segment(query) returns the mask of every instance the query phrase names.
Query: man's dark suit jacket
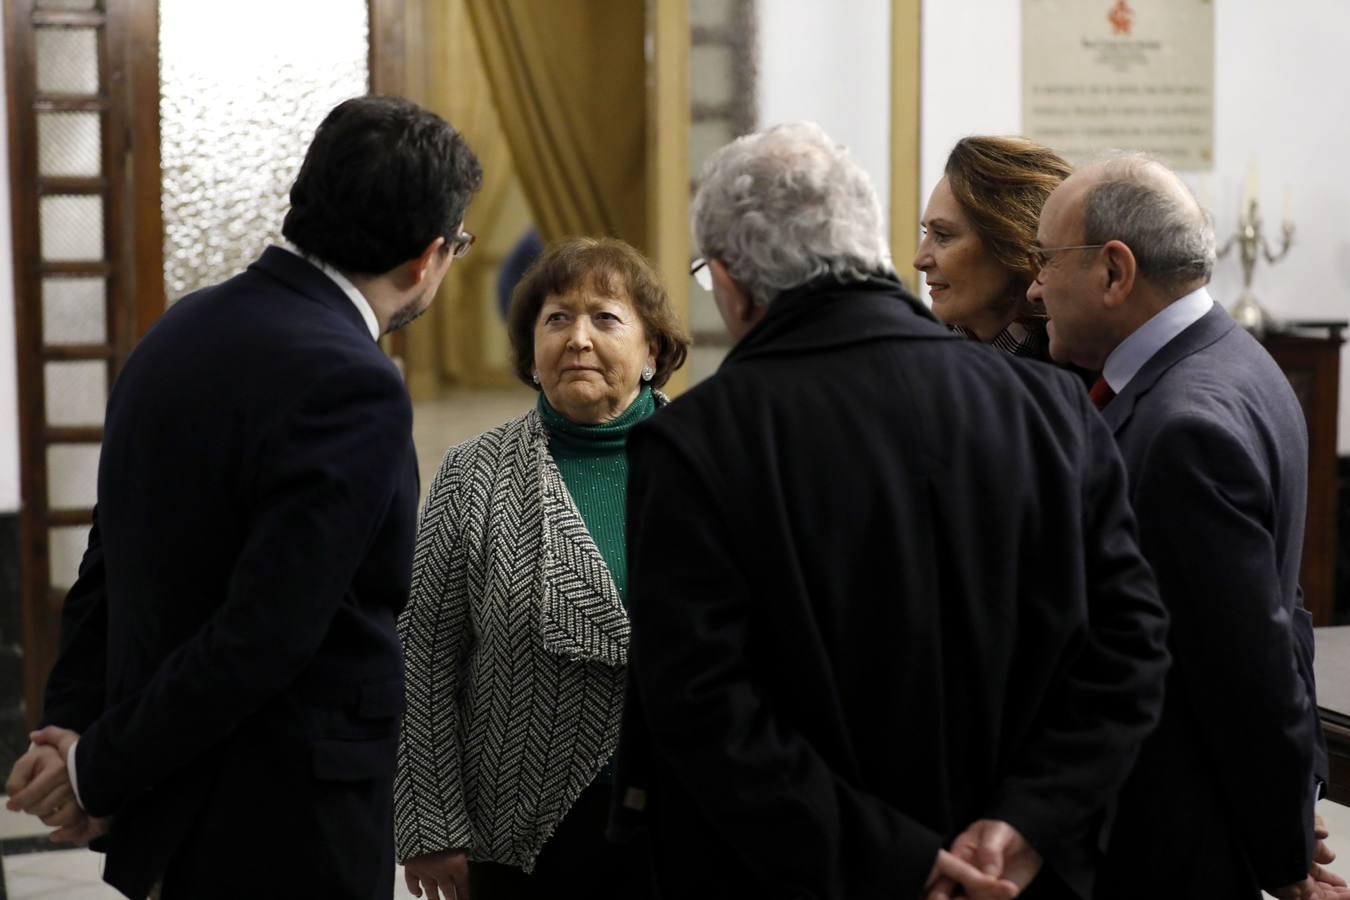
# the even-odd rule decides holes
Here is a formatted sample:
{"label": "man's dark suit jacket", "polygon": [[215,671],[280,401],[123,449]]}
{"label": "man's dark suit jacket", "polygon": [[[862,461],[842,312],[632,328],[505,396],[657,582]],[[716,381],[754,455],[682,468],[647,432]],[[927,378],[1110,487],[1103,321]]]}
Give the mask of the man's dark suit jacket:
{"label": "man's dark suit jacket", "polygon": [[640,709],[625,725],[617,797],[636,806],[643,781],[659,876],[669,897],[918,898],[940,847],[981,816],[1009,821],[1044,853],[1055,876],[1085,892],[1105,797],[1124,779],[1139,743],[1156,721],[1165,667],[1165,615],[1137,546],[1124,471],[1109,434],[1074,376],[952,336],[891,279],[843,284],[825,282],[783,294],[713,376],[635,429],[630,438],[629,534],[632,692]]}
{"label": "man's dark suit jacket", "polygon": [[1297,584],[1305,519],[1307,446],[1305,421],[1288,381],[1263,348],[1217,305],[1160,350],[1103,411],[1126,461],[1143,552],[1153,567],[1172,622],[1169,643],[1173,658],[1161,722],[1141,751],[1136,768],[1122,790],[1105,866],[1098,881],[1099,898],[1132,898],[1151,896],[1246,898],[1301,879],[1308,873],[1312,850],[1313,757],[1318,725],[1311,684],[1310,622],[1299,601]]}
{"label": "man's dark suit jacket", "polygon": [[104,879],[131,897],[142,897],[161,878],[165,897],[226,898],[257,896],[390,897],[393,873],[391,799],[396,738],[403,697],[403,661],[394,623],[409,590],[418,486],[409,401],[398,371],[380,350],[349,297],[315,266],[284,250],[272,247],[243,274],[175,303],[132,352],[110,395],[100,467],[96,527],[63,613],[63,649],[49,682],[43,720],[81,732],[75,765],[81,799],[90,814],[113,817]]}

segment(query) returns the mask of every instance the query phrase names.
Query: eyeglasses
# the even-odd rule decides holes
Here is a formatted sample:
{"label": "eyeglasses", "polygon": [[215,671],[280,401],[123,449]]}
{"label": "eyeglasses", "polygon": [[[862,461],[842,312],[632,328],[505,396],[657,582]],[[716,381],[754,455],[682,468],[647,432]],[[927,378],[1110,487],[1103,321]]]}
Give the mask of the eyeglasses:
{"label": "eyeglasses", "polygon": [[450,240],[449,245],[453,257],[458,258],[462,257],[466,255],[476,239],[475,235],[466,230],[462,230]]}
{"label": "eyeglasses", "polygon": [[712,286],[711,270],[708,267],[708,261],[703,258],[696,258],[690,265],[690,274],[695,280],[698,286],[705,291],[712,291]]}
{"label": "eyeglasses", "polygon": [[1061,252],[1073,250],[1084,250],[1099,249],[1105,246],[1105,243],[1088,245],[1070,245],[1066,246],[1032,249],[1031,254],[1037,266],[1035,280],[1039,283],[1043,283],[1041,277],[1043,270],[1048,266],[1053,255]]}

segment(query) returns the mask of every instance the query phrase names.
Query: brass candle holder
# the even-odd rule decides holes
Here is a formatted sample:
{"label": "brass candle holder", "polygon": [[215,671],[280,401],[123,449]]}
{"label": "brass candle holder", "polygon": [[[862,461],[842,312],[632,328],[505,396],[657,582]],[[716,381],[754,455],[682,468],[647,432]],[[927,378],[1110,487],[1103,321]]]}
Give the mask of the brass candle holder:
{"label": "brass candle holder", "polygon": [[1229,312],[1239,325],[1259,338],[1276,328],[1276,321],[1258,302],[1251,289],[1253,274],[1258,259],[1262,257],[1272,265],[1286,256],[1291,246],[1294,226],[1287,216],[1282,224],[1282,242],[1278,252],[1272,252],[1263,232],[1263,223],[1257,199],[1253,196],[1248,199],[1246,213],[1239,216],[1237,231],[1229,237],[1218,251],[1218,257],[1223,258],[1237,245],[1243,274],[1243,290]]}

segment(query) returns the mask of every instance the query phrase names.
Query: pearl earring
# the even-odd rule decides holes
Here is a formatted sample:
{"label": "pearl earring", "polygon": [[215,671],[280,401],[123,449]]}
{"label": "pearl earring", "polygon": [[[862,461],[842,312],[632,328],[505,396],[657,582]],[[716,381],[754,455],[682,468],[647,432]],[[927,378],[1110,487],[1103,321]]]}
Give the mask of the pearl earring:
{"label": "pearl earring", "polygon": [[654,378],[655,371],[649,364],[642,369],[641,377],[644,382],[649,382]]}
{"label": "pearl earring", "polygon": [[532,374],[532,379],[535,384],[540,384],[540,377],[537,371]]}

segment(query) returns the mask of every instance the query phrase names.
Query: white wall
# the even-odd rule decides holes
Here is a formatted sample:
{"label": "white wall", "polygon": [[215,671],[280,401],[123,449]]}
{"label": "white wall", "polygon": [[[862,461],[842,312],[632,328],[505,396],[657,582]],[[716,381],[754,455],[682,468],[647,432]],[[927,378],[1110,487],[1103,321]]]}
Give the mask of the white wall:
{"label": "white wall", "polygon": [[[1268,235],[1277,239],[1285,189],[1291,193],[1291,214],[1297,226],[1296,244],[1287,259],[1274,267],[1258,266],[1252,290],[1277,318],[1350,320],[1350,168],[1345,162],[1350,146],[1350,56],[1340,44],[1350,28],[1350,4],[1342,0],[1289,0],[1279,3],[1221,0],[1215,4],[1215,165],[1213,173],[1186,175],[1200,199],[1214,211],[1220,239],[1234,229],[1241,190],[1251,161],[1257,162]],[[923,0],[921,202],[940,178],[947,151],[959,137],[974,133],[1017,133],[1021,122],[1021,0]],[[1241,276],[1236,258],[1220,260],[1210,290],[1226,306],[1237,297]],[[1343,353],[1339,445],[1341,454],[1350,453],[1350,357]]]}
{"label": "white wall", "polygon": [[835,140],[848,146],[855,160],[870,174],[885,209],[889,204],[890,0],[850,0],[846,4],[819,0],[761,0],[757,5],[759,52],[757,96],[761,126],[805,119],[819,123]]}
{"label": "white wall", "polygon": [[[17,392],[14,293],[9,182],[7,116],[0,110],[0,514],[16,512],[19,508],[20,493],[19,489]],[[5,83],[4,42],[0,40],[0,104],[5,101]],[[0,6],[0,26],[2,26],[4,9]]]}

